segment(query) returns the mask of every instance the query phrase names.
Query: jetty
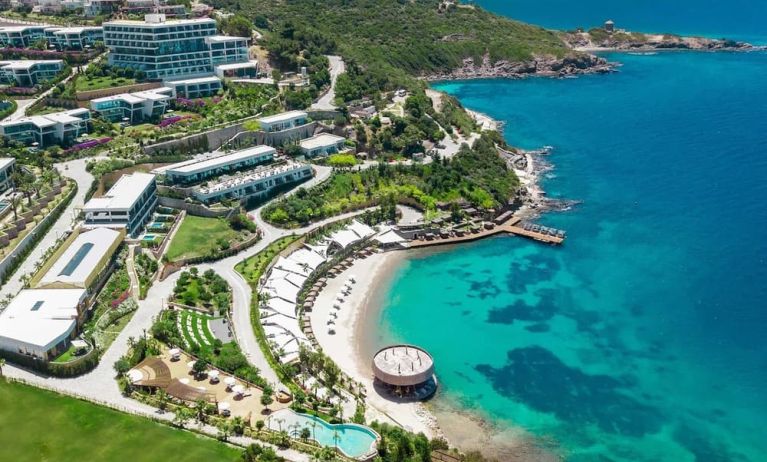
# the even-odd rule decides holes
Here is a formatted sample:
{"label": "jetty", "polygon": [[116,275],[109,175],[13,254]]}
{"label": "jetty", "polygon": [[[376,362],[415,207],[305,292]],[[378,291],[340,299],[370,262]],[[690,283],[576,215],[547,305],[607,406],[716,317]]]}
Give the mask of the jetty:
{"label": "jetty", "polygon": [[494,222],[485,222],[482,227],[468,230],[453,229],[449,232],[443,232],[438,234],[426,233],[410,241],[409,248],[416,248],[440,245],[445,245],[469,242],[504,233],[532,239],[539,242],[554,245],[560,245],[564,242],[566,235],[564,231],[529,223],[523,223],[522,218],[514,216],[508,217],[504,215],[499,216]]}

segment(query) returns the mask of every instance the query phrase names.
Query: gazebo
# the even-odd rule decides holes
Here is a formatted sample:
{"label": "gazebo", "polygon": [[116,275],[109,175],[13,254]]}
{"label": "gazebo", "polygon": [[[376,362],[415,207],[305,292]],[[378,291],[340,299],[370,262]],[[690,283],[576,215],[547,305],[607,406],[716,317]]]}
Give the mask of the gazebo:
{"label": "gazebo", "polygon": [[378,384],[400,396],[405,396],[418,399],[426,399],[436,391],[437,384],[434,372],[434,362],[432,356],[423,349],[413,345],[399,344],[383,348],[374,355],[372,364],[375,380]]}

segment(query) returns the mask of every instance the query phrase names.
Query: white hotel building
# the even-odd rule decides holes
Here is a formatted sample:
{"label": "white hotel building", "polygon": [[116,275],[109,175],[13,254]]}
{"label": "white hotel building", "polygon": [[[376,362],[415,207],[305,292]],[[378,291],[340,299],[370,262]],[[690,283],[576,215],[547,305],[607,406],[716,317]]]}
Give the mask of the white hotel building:
{"label": "white hotel building", "polygon": [[128,175],[123,175],[103,197],[93,198],[84,205],[82,210],[85,216],[85,227],[125,228],[128,235],[134,237],[138,236],[144,225],[150,218],[157,204],[156,185],[155,176],[147,173],[135,173]]}

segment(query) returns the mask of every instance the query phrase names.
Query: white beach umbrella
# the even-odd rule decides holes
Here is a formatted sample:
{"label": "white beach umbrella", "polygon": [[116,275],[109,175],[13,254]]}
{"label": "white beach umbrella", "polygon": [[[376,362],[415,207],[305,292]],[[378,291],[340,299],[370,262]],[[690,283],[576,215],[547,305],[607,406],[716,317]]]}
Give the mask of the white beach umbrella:
{"label": "white beach umbrella", "polygon": [[235,385],[236,384],[236,380],[232,377],[227,377],[225,378],[224,379],[224,383],[229,387],[231,387]]}
{"label": "white beach umbrella", "polygon": [[208,375],[212,380],[217,381],[219,377],[219,371],[217,370],[210,370],[209,372],[208,370]]}
{"label": "white beach umbrella", "polygon": [[240,395],[244,393],[244,388],[243,386],[238,384],[239,385],[235,385],[232,389],[235,394]]}
{"label": "white beach umbrella", "polygon": [[180,349],[178,348],[173,348],[169,350],[169,355],[173,358],[174,358],[180,355]]}
{"label": "white beach umbrella", "polygon": [[348,280],[352,282],[352,283],[356,283],[357,279],[356,275],[352,274],[350,274]]}
{"label": "white beach umbrella", "polygon": [[217,406],[218,406],[218,410],[221,412],[225,412],[229,410],[231,406],[229,402],[219,402]]}

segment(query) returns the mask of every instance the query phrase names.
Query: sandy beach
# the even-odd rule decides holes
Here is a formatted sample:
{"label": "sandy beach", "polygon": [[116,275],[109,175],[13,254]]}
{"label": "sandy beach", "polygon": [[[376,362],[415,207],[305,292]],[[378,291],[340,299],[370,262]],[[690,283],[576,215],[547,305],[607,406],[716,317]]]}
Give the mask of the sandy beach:
{"label": "sandy beach", "polygon": [[[362,356],[369,354],[370,340],[366,335],[374,335],[363,321],[375,285],[381,283],[381,279],[391,272],[403,255],[402,251],[375,254],[365,259],[355,261],[353,266],[335,278],[328,280],[328,284],[319,295],[311,315],[312,326],[317,340],[326,354],[333,358],[342,370],[351,377],[365,385],[368,395],[368,408],[366,417],[371,420],[378,420],[397,424],[413,432],[422,432],[431,437],[441,435],[435,419],[423,404],[394,402],[377,394],[374,388],[370,359]],[[332,307],[337,302],[336,297],[345,282],[353,274],[356,280],[350,295],[344,300],[339,311]],[[331,311],[339,315],[334,321],[335,334],[329,334],[327,322]]]}

